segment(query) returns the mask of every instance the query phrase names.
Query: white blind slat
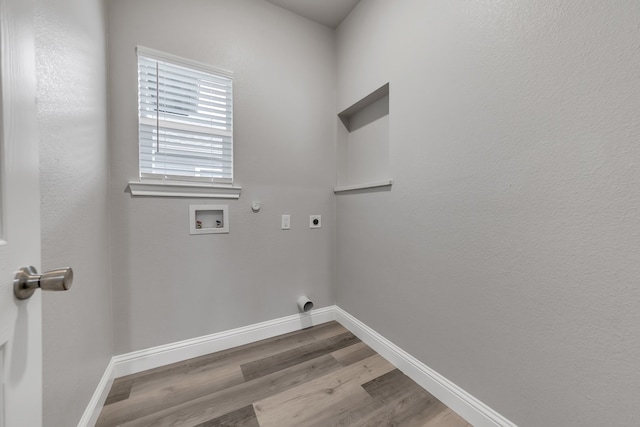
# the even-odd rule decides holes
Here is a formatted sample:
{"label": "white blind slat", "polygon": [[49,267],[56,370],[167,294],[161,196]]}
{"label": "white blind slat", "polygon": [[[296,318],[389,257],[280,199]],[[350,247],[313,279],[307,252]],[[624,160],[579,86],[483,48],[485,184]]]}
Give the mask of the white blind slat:
{"label": "white blind slat", "polygon": [[[164,120],[162,113],[160,118],[154,116],[148,117],[146,112],[144,110],[139,118],[139,122],[141,126],[150,126],[157,130],[158,127],[165,131],[183,132],[191,134],[197,134],[202,133],[203,135],[214,136],[224,136],[230,138],[232,137],[232,132],[225,127],[217,125],[214,128],[212,122],[207,126],[202,126],[195,122],[186,123],[186,121],[170,120]],[[157,123],[161,121],[161,125]]]}
{"label": "white blind slat", "polygon": [[[200,99],[198,103],[198,107],[204,110],[220,113],[230,113],[232,109],[230,103],[231,102],[211,101]],[[153,105],[157,104],[157,98],[158,96],[156,90],[150,91],[141,91],[139,95],[141,103]],[[168,96],[164,93],[161,93],[160,96],[175,99],[184,103],[189,103],[193,100],[189,97],[178,95]]]}

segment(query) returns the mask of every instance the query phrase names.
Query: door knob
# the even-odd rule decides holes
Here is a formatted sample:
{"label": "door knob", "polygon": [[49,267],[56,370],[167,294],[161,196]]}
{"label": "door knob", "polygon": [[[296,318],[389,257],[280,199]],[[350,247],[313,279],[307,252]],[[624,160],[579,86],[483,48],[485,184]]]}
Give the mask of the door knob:
{"label": "door knob", "polygon": [[21,300],[27,299],[31,297],[37,288],[49,291],[63,291],[67,290],[71,287],[73,280],[73,270],[69,267],[52,270],[40,275],[37,274],[37,270],[32,266],[24,267],[17,272],[14,281],[14,293],[16,297]]}

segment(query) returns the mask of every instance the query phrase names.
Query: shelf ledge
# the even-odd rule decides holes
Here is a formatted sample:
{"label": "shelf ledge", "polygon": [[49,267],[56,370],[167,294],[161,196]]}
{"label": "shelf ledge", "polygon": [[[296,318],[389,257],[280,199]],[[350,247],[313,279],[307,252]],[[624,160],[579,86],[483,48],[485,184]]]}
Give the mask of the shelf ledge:
{"label": "shelf ledge", "polygon": [[239,199],[241,190],[241,187],[232,186],[230,185],[189,183],[164,181],[162,182],[145,182],[133,181],[128,183],[128,186],[132,196],[171,197],[200,198],[231,199]]}
{"label": "shelf ledge", "polygon": [[357,190],[374,188],[381,187],[390,186],[394,183],[392,179],[375,182],[343,186],[338,186],[334,188],[334,193],[339,193]]}

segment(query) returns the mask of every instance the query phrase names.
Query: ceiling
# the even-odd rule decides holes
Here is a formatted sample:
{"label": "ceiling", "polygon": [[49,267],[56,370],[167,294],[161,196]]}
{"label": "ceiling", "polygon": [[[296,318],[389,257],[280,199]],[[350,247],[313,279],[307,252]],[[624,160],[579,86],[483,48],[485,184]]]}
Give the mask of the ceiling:
{"label": "ceiling", "polygon": [[281,7],[306,18],[335,29],[351,11],[360,0],[266,0],[271,3]]}

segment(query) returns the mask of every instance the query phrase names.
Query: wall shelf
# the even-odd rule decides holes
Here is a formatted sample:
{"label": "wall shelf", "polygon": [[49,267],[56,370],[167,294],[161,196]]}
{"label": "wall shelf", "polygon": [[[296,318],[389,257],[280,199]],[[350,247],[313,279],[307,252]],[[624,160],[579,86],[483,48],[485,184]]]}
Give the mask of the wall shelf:
{"label": "wall shelf", "polygon": [[334,188],[334,193],[341,193],[350,191],[367,189],[383,187],[390,186],[394,183],[392,179],[382,181],[369,183],[360,184],[345,186],[338,186]]}
{"label": "wall shelf", "polygon": [[[359,128],[366,125],[375,120],[389,114],[389,105],[388,101],[389,91],[389,83],[387,83],[371,93],[338,114],[338,116],[349,132],[353,132]],[[376,106],[379,108],[370,108]],[[368,112],[371,114],[363,114]],[[384,100],[386,97],[386,103]]]}

